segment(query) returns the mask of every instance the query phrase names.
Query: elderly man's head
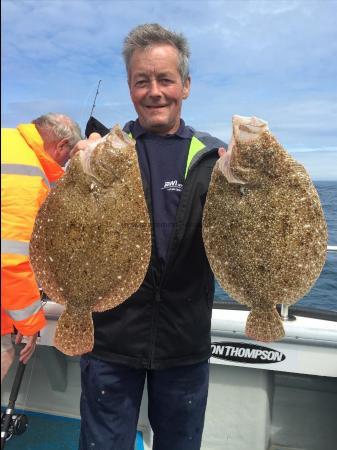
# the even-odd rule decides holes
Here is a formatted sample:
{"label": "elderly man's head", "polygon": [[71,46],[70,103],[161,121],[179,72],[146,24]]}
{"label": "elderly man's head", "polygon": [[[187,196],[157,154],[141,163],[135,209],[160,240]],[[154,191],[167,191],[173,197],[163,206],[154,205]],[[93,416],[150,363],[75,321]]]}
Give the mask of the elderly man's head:
{"label": "elderly man's head", "polygon": [[140,123],[145,129],[154,133],[164,135],[176,132],[180,124],[180,120],[182,101],[188,97],[190,88],[189,66],[188,62],[189,52],[187,41],[183,36],[165,29],[157,24],[146,24],[137,27],[129,33],[124,42],[123,56],[125,61],[131,98],[137,112]]}
{"label": "elderly man's head", "polygon": [[186,38],[181,34],[173,32],[164,28],[158,24],[145,24],[135,27],[125,38],[123,50],[123,55],[128,75],[129,76],[130,63],[132,56],[136,50],[141,50],[163,44],[168,44],[176,48],[178,53],[178,66],[177,68],[180,74],[183,83],[189,78],[189,61],[190,51]]}
{"label": "elderly man's head", "polygon": [[47,113],[49,114],[43,115],[32,121],[35,125],[44,142],[44,147],[46,151],[56,162],[63,167],[70,157],[70,151],[81,138],[81,130],[77,123],[67,116],[62,114],[52,113]]}

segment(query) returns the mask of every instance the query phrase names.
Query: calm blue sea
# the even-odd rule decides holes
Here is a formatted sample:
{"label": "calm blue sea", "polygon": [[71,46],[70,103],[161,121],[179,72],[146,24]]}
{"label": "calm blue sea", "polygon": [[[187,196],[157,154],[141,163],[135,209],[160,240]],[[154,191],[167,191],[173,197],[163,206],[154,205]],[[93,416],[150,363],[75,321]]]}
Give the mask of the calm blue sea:
{"label": "calm blue sea", "polygon": [[[319,278],[309,293],[295,304],[301,306],[308,308],[314,308],[337,311],[337,252],[329,252],[327,258],[325,265]],[[327,222],[329,236],[328,245],[337,245],[337,181],[316,181],[315,185],[319,194]],[[215,288],[215,301],[233,301],[221,288],[217,282]]]}

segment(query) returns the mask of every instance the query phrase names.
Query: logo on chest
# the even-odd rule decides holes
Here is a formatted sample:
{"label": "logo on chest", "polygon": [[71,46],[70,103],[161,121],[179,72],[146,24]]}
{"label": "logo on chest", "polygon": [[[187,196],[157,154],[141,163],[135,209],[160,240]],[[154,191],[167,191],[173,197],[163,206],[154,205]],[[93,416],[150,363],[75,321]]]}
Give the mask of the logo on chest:
{"label": "logo on chest", "polygon": [[174,180],[170,181],[166,181],[165,180],[164,185],[161,189],[161,190],[170,191],[176,191],[181,192],[183,189],[183,184],[180,183],[179,184],[177,180]]}

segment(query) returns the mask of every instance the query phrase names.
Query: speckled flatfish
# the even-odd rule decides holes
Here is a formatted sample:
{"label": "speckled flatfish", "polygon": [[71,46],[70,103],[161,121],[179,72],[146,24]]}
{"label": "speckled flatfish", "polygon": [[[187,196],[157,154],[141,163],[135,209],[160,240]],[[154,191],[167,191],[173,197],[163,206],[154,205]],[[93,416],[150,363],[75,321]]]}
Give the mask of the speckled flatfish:
{"label": "speckled flatfish", "polygon": [[299,300],[309,291],[320,274],[326,258],[327,236],[327,227],[319,197],[315,188],[304,167],[293,159],[271,133],[266,122],[254,117],[233,116],[233,135],[227,153],[218,160],[214,168],[204,209],[203,224],[203,236],[206,252],[212,269],[222,288],[235,300],[251,307],[246,326],[246,334],[253,339],[267,342],[277,340],[284,336],[284,330],[275,304],[292,304]]}
{"label": "speckled flatfish", "polygon": [[92,311],[102,311],[116,307],[127,299],[138,289],[146,274],[151,254],[151,234],[150,221],[144,195],[134,140],[130,138],[116,125],[105,137],[94,143],[84,151],[79,152],[71,159],[65,174],[50,192],[37,215],[30,245],[30,258],[37,280],[47,295],[53,300],[67,306],[58,321],[54,342],[59,350],[69,355],[78,355],[91,351],[93,346],[93,336]]}

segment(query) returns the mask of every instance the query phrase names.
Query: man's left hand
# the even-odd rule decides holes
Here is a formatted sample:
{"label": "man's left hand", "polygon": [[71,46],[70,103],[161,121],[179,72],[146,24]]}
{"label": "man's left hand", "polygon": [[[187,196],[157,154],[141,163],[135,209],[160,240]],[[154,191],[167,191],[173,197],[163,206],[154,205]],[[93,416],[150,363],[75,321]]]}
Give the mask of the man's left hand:
{"label": "man's left hand", "polygon": [[222,157],[226,152],[225,148],[221,147],[218,149],[218,153],[219,157]]}

